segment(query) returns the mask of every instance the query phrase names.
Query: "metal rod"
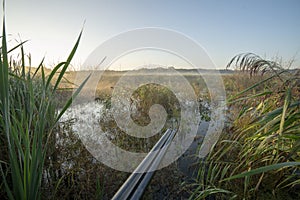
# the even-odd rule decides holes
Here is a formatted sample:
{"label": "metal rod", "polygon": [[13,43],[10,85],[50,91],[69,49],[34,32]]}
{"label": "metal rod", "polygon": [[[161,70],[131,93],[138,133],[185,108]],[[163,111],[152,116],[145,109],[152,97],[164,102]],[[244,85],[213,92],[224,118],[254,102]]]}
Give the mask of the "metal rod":
{"label": "metal rod", "polygon": [[131,199],[135,200],[136,199],[140,199],[143,193],[152,177],[155,171],[159,165],[167,150],[176,132],[176,130],[173,130],[169,136],[163,147],[155,159],[150,167],[149,172],[145,173],[143,177],[138,186],[130,198]]}
{"label": "metal rod", "polygon": [[143,176],[148,173],[141,173],[143,172],[152,171],[156,170],[149,170],[153,163],[157,157],[161,152],[160,150],[166,143],[166,141],[169,141],[170,136],[175,131],[168,129],[147,155],[135,170],[129,177],[116,193],[112,199],[114,200],[125,199],[133,199],[129,197],[133,191],[141,181],[143,177]]}

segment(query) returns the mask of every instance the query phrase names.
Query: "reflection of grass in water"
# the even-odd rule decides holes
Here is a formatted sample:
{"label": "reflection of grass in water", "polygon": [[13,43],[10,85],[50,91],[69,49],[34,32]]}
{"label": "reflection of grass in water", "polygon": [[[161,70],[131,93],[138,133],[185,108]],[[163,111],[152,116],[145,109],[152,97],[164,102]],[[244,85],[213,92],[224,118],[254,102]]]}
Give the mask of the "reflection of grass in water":
{"label": "reflection of grass in water", "polygon": [[145,152],[145,153],[149,152],[154,145],[159,139],[161,135],[162,134],[157,134],[154,136],[147,138],[138,138],[130,136],[119,128],[116,123],[111,117],[112,116],[105,115],[102,117],[108,118],[110,119],[100,120],[101,127],[104,132],[108,133],[108,138],[117,146],[125,150],[132,152]]}
{"label": "reflection of grass in water", "polygon": [[[93,158],[93,157],[86,149],[79,139],[77,135],[72,132],[72,124],[77,122],[70,120],[63,123],[59,126],[57,132],[61,134],[59,136],[60,142],[55,145],[54,152],[51,152],[52,157],[50,166],[47,171],[52,176],[47,177],[50,183],[42,189],[45,195],[45,199],[50,198],[54,199],[58,198],[87,199],[94,199],[98,197],[102,199],[110,199],[123,183],[130,174],[114,170],[104,165]],[[165,196],[170,195],[170,198],[174,198],[185,191],[181,184],[183,179],[182,175],[178,170],[175,163],[158,172],[158,176],[155,175],[151,181],[151,186],[147,187],[146,194],[142,199],[153,199],[153,196],[159,195],[160,193]],[[56,193],[48,193],[55,188],[56,188]],[[169,194],[162,193],[166,190],[170,192]],[[130,150],[135,151],[136,147]]]}
{"label": "reflection of grass in water", "polygon": [[150,121],[148,114],[151,106],[155,104],[158,104],[164,107],[168,115],[168,119],[172,118],[176,118],[180,117],[180,105],[175,95],[167,88],[163,86],[156,84],[149,84],[139,87],[133,94],[131,100],[131,105],[136,108],[135,113],[131,114],[132,119],[138,124],[144,126],[151,122]]}
{"label": "reflection of grass in water", "polygon": [[[164,107],[168,114],[168,121],[172,118],[180,118],[180,106],[178,101],[174,94],[168,89],[162,86],[155,84],[150,84],[139,87],[133,94],[131,100],[131,107],[134,108],[131,113],[131,117],[135,123],[141,126],[145,126],[150,123],[150,119],[148,115],[149,110],[151,106],[155,104],[159,104]],[[102,117],[100,123],[103,131],[108,132],[112,141],[118,146],[126,150],[134,152],[149,152],[150,150],[158,140],[164,131],[171,126],[169,122],[166,123],[164,128],[160,132],[151,137],[145,138],[138,138],[130,136],[119,128],[114,120],[112,115],[108,109]]]}
{"label": "reflection of grass in water", "polygon": [[[135,91],[131,97],[131,117],[136,124],[143,126],[145,126],[150,123],[150,119],[148,115],[149,109],[153,104],[159,104],[164,107],[168,114],[168,119],[177,117],[180,122],[180,113],[181,111],[179,103],[173,92],[166,87],[156,84],[148,84],[140,87]],[[111,139],[116,145],[120,145],[123,149],[140,152],[148,152],[158,139],[160,135],[144,139],[140,139],[131,137],[117,127],[112,116],[108,111],[103,115],[101,122],[101,126],[104,131],[112,134]],[[96,94],[96,99],[104,103],[109,110],[111,107],[111,96],[115,86],[118,81],[127,72],[109,71],[104,71],[98,84]],[[199,103],[202,120],[209,120],[210,113],[208,108],[203,106],[203,102],[208,101],[208,91],[203,79],[198,74],[194,73],[195,74],[181,72],[193,88],[196,95],[199,100],[200,104]],[[131,73],[132,78],[135,79],[135,76],[145,76],[148,74],[139,73],[135,74]],[[70,72],[67,76],[68,79],[72,80],[72,76],[74,79],[75,72]],[[155,76],[164,76],[168,73],[167,71]],[[173,75],[173,79],[177,79],[177,75]],[[184,87],[181,91],[185,91]],[[180,83],[177,84],[180,88]],[[167,128],[168,124],[164,127]],[[80,74],[82,72],[76,72]]]}
{"label": "reflection of grass in water", "polygon": [[59,142],[55,142],[55,148],[50,152],[51,158],[48,164],[49,166],[46,171],[49,176],[47,176],[47,181],[50,182],[43,187],[44,199],[110,199],[126,179],[129,174],[124,172],[120,172],[110,168],[99,162],[90,154],[82,143],[77,134],[74,134],[72,130],[72,124],[77,122],[70,120],[60,124],[56,131],[59,135]]}
{"label": "reflection of grass in water", "polygon": [[[65,197],[70,196],[77,198],[95,198],[91,195],[94,194],[96,183],[94,177],[99,177],[104,191],[104,198],[110,198],[118,188],[125,180],[127,173],[119,172],[112,170],[93,159],[75,135],[68,130],[68,122],[58,131],[62,140],[61,144],[55,149],[53,155],[58,156],[54,160],[55,166],[51,170],[55,175],[58,171],[62,171],[61,166],[62,163],[72,163],[71,167],[67,169],[62,173],[54,178],[53,187],[58,187],[56,197],[58,197],[67,192]],[[160,138],[161,134],[156,134],[155,136],[145,139],[134,138],[123,132],[118,128],[110,112],[110,95],[114,85],[120,79],[120,72],[110,72],[102,77],[102,84],[107,84],[104,90],[98,90],[99,98],[106,106],[107,110],[103,113],[100,122],[102,129],[107,133],[107,137],[116,145],[126,150],[134,152],[148,152],[156,142]],[[150,106],[154,103],[158,103],[164,105],[169,112],[169,119],[173,116],[180,117],[180,107],[177,100],[169,90],[158,85],[147,85],[139,88],[131,97],[136,100],[140,98],[141,101],[132,101],[133,107],[137,108],[136,112],[132,112],[132,117],[135,122],[140,125],[146,125],[150,122],[147,114]],[[175,163],[159,172],[159,176],[155,176],[151,182],[151,186],[147,188],[147,192],[146,199],[152,199],[151,197],[166,190],[172,193],[174,198],[186,190],[181,184],[183,179],[181,174],[178,169]],[[199,78],[190,76],[191,80],[195,81]],[[63,134],[66,130],[69,134]],[[143,96],[147,98],[141,98]],[[151,93],[153,93],[151,98]],[[152,194],[154,192],[157,194]]]}

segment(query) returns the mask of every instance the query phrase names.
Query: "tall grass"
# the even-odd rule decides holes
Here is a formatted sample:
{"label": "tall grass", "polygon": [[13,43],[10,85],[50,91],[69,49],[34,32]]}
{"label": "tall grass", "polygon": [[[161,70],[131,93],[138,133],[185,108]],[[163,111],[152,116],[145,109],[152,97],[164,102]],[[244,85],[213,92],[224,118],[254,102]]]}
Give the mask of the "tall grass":
{"label": "tall grass", "polygon": [[[43,169],[48,146],[48,142],[53,129],[61,116],[70,105],[87,80],[87,78],[83,83],[69,100],[68,100],[60,113],[56,113],[56,108],[54,96],[63,77],[76,51],[81,37],[81,32],[66,62],[59,63],[47,77],[45,74],[43,62],[32,73],[33,67],[28,70],[25,66],[25,55],[23,47],[23,43],[21,43],[10,50],[7,49],[7,42],[5,24],[5,17],[3,17],[2,45],[0,55],[1,58],[0,63],[0,113],[1,117],[0,124],[1,159],[0,168],[2,178],[0,185],[1,191],[5,190],[7,199],[41,199],[41,183],[43,175]],[[9,62],[8,58],[10,52],[18,50],[19,49],[21,58],[19,62]]]}
{"label": "tall grass", "polygon": [[[299,98],[300,94],[300,75],[299,70],[287,70],[281,67],[281,65],[273,61],[267,61],[253,54],[243,54],[235,57],[230,61],[229,66],[235,65],[239,71],[244,73],[234,76],[239,76],[251,82],[251,80],[260,80],[241,91],[229,94],[231,96],[229,100],[229,115],[231,125],[225,129],[222,137],[217,143],[212,151],[200,165],[197,184],[197,188],[192,194],[191,199],[201,199],[212,196],[218,199],[293,199],[300,198],[298,190],[300,183],[300,102]],[[251,75],[246,78],[245,73]],[[225,82],[232,81],[225,78]],[[237,85],[241,83],[234,83]]]}

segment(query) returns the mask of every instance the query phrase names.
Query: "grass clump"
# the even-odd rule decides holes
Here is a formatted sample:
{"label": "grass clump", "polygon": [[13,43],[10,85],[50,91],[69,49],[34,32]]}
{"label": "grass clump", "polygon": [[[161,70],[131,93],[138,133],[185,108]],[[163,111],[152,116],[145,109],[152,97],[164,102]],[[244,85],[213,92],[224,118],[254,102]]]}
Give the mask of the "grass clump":
{"label": "grass clump", "polygon": [[[41,199],[41,183],[43,178],[44,164],[47,153],[49,140],[57,122],[64,112],[71,104],[73,99],[79,92],[83,85],[81,85],[73,95],[66,103],[60,113],[56,113],[56,105],[54,100],[54,96],[63,77],[75,53],[80,41],[81,33],[66,62],[58,63],[47,77],[45,73],[43,62],[34,70],[25,66],[25,57],[23,46],[24,42],[14,47],[10,50],[7,49],[7,42],[5,21],[5,17],[3,17],[2,43],[0,55],[0,116],[0,144],[1,148],[0,167],[1,178],[0,187],[0,194],[5,199]],[[20,50],[20,61],[8,60],[10,52]]]}
{"label": "grass clump", "polygon": [[[273,61],[267,61],[253,54],[243,54],[233,58],[229,64],[230,68],[234,63],[240,73],[237,75],[225,77],[225,84],[234,91],[235,87],[244,89],[239,92],[230,92],[229,107],[229,113],[228,113],[230,125],[224,131],[222,136],[208,156],[201,162],[197,180],[196,189],[192,194],[191,199],[201,199],[212,197],[219,199],[300,199],[299,193],[300,181],[300,97],[300,76],[299,69],[293,70],[288,70],[283,68],[277,63]],[[253,85],[240,85],[244,82],[251,83]],[[244,81],[242,82],[233,82],[232,79]]]}

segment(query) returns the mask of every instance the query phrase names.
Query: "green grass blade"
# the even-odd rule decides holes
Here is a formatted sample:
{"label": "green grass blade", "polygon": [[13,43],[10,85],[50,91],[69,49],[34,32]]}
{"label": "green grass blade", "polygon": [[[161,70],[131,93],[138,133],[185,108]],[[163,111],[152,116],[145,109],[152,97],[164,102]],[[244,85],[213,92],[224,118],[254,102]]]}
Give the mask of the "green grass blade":
{"label": "green grass blade", "polygon": [[234,99],[247,92],[255,88],[264,83],[269,81],[274,78],[283,73],[287,71],[282,71],[277,74],[273,75],[272,76],[265,79],[253,85],[238,93],[229,99],[228,101],[230,104],[233,100]]}
{"label": "green grass blade", "polygon": [[21,61],[22,73],[21,73],[23,78],[25,79],[26,70],[25,67],[25,57],[23,45],[21,45],[20,49],[21,47]]}
{"label": "green grass blade", "polygon": [[282,117],[281,118],[280,125],[279,134],[282,135],[284,129],[285,119],[288,107],[290,106],[291,96],[291,90],[292,89],[288,88],[286,96],[283,107]]}
{"label": "green grass blade", "polygon": [[266,172],[283,168],[288,167],[296,166],[300,165],[300,162],[285,162],[283,163],[279,163],[271,165],[265,166],[255,169],[249,171],[236,175],[230,177],[223,180],[224,181],[232,180],[235,179],[239,178],[243,178],[247,176],[250,176],[263,173]]}
{"label": "green grass blade", "polygon": [[40,63],[34,73],[32,77],[33,79],[35,77],[40,69],[43,65],[43,64],[45,57],[43,57],[42,61]]}
{"label": "green grass blade", "polygon": [[4,177],[3,184],[4,182],[5,189],[8,196],[8,199],[13,200],[14,198],[11,190],[10,189],[8,184],[6,180],[7,175],[5,173],[4,175],[3,169],[1,164],[0,166],[1,176]]}
{"label": "green grass blade", "polygon": [[61,117],[68,108],[69,108],[73,101],[73,99],[75,99],[82,89],[90,77],[92,75],[90,74],[83,82],[79,87],[73,94],[69,99],[59,114],[56,119],[56,122],[58,122]]}
{"label": "green grass blade", "polygon": [[20,43],[11,49],[7,51],[7,55],[8,54],[12,52],[22,46],[24,45],[22,44],[24,44],[29,41],[27,40],[25,41],[24,41]]}
{"label": "green grass blade", "polygon": [[75,54],[79,45],[80,40],[82,35],[82,31],[81,31],[77,40],[68,58],[67,59],[67,60],[64,65],[57,79],[53,89],[55,91],[63,77],[68,67],[71,62],[71,61]]}
{"label": "green grass blade", "polygon": [[53,78],[57,72],[60,68],[62,66],[66,64],[66,62],[62,62],[60,63],[56,66],[54,68],[51,72],[48,78],[47,77],[46,88],[50,88],[49,87]]}
{"label": "green grass blade", "polygon": [[264,91],[266,92],[263,92],[256,94],[240,98],[239,98],[236,100],[231,100],[230,103],[232,104],[240,101],[249,99],[254,98],[255,98],[268,95],[272,94],[274,92],[268,91]]}

